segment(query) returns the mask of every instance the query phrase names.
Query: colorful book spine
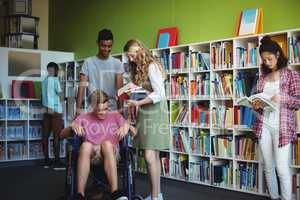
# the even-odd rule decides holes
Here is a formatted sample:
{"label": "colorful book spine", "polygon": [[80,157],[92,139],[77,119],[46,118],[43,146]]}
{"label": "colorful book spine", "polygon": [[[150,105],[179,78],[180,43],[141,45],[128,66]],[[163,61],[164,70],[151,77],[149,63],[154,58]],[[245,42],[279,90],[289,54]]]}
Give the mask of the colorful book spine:
{"label": "colorful book spine", "polygon": [[212,140],[212,153],[214,156],[218,156],[222,157],[231,158],[232,156],[232,145],[233,137],[231,136],[213,136],[211,142]]}
{"label": "colorful book spine", "polygon": [[258,172],[258,165],[254,163],[249,163],[239,162],[236,169],[236,185],[237,189],[246,190],[256,192],[258,192],[258,179],[259,181]]}
{"label": "colorful book spine", "polygon": [[235,154],[236,158],[240,159],[249,160],[257,160],[258,150],[258,144],[256,140],[250,137],[242,136],[236,136],[235,139]]}
{"label": "colorful book spine", "polygon": [[191,162],[190,161],[189,181],[194,182],[198,182],[209,183],[210,177],[210,173],[209,160],[205,159],[200,159],[199,161]]}
{"label": "colorful book spine", "polygon": [[232,107],[228,107],[224,106],[220,105],[222,106],[217,106],[212,108],[212,126],[216,128],[232,128],[233,126],[233,109]]}

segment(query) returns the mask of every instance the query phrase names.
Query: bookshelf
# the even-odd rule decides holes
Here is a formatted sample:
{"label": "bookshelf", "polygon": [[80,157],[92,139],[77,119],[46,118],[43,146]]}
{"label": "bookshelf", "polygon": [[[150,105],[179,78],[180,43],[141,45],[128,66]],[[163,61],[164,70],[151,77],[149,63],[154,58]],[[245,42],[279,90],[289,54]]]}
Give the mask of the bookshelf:
{"label": "bookshelf", "polygon": [[[258,147],[258,143],[254,140],[252,127],[254,115],[250,109],[236,105],[236,101],[243,96],[250,96],[257,81],[260,62],[258,50],[260,39],[265,35],[269,35],[283,45],[289,60],[289,67],[296,70],[300,71],[300,29],[295,29],[256,35],[239,37],[175,46],[169,48],[153,49],[151,51],[163,65],[168,74],[165,85],[170,111],[170,150],[161,151],[162,177],[188,182],[254,194],[268,196],[265,182],[263,178],[263,166]],[[300,183],[300,164],[296,155],[300,155],[299,145],[293,145],[293,161],[290,166],[294,174],[294,183]],[[135,162],[137,162],[135,170],[146,173],[143,157],[141,150],[137,150]],[[299,112],[298,124],[300,124],[300,110]],[[300,142],[300,128],[298,134]]]}
{"label": "bookshelf", "polygon": [[[0,164],[7,165],[11,162],[16,162],[43,159],[42,140],[42,120],[43,114],[42,109],[41,100],[37,98],[11,98],[12,95],[11,90],[13,80],[24,81],[30,81],[39,82],[43,80],[46,74],[46,67],[48,63],[52,61],[59,62],[65,62],[69,60],[74,60],[74,54],[70,52],[65,52],[47,51],[27,49],[5,48],[0,48],[0,61],[1,65],[0,74],[1,90],[3,98],[0,99]],[[17,75],[13,76],[9,75],[11,58],[9,56],[11,52],[28,55],[26,53],[36,54],[40,57],[40,61],[38,64],[39,76],[32,77],[28,76]],[[53,140],[53,136],[50,136],[49,141],[49,157],[53,158],[52,150]],[[64,140],[61,143],[61,157],[65,157]],[[26,60],[22,60],[22,62],[26,62]],[[32,58],[28,57],[27,60]]]}
{"label": "bookshelf", "polygon": [[[41,159],[43,158],[42,141],[42,108],[41,103],[39,99],[1,99],[0,102],[1,121],[0,122],[0,147],[0,162],[19,161]],[[53,137],[49,137],[49,149],[52,144]],[[65,154],[64,153],[63,145],[61,145],[61,154],[62,158]],[[50,154],[50,158],[54,156]]]}

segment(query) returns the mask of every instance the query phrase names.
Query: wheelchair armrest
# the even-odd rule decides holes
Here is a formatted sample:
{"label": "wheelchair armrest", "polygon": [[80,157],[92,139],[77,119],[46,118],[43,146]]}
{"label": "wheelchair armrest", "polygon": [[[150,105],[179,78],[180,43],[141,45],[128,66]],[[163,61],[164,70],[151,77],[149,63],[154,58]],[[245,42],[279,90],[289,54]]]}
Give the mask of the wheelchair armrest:
{"label": "wheelchair armrest", "polygon": [[77,135],[76,134],[72,129],[72,133],[71,137],[67,138],[68,143],[71,145],[72,145],[73,149],[79,151],[81,143],[82,143],[82,138]]}

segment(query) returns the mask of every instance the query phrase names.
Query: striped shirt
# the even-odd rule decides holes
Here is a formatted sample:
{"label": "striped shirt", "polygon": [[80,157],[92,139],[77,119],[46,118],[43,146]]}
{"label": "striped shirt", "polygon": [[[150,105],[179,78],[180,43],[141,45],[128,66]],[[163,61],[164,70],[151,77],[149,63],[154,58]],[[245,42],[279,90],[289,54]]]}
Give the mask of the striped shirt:
{"label": "striped shirt", "polygon": [[[293,141],[296,137],[296,133],[297,127],[295,111],[296,109],[300,108],[300,75],[295,71],[290,70],[287,67],[280,70],[280,117],[279,121],[280,125],[279,130],[279,147],[286,145]],[[254,123],[254,130],[257,138],[261,138],[263,122],[264,117],[263,116],[263,110],[257,110],[258,114]],[[264,75],[260,75],[257,85],[257,93],[263,92],[263,90],[266,82],[265,78],[267,77]]]}
{"label": "striped shirt", "polygon": [[60,100],[60,94],[62,91],[60,84],[60,83],[57,77],[49,76],[47,76],[42,82],[42,102],[43,106],[44,106],[51,109],[55,112],[60,113],[62,113],[62,106]]}

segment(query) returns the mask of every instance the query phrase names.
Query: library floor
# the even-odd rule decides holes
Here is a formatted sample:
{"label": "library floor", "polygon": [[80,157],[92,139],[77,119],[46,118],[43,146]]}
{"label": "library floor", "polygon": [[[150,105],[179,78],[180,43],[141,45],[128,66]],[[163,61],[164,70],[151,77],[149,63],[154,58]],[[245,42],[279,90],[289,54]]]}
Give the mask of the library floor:
{"label": "library floor", "polygon": [[[26,166],[22,167],[4,167],[0,168],[0,200],[57,200],[64,191],[64,175],[65,171],[55,171],[52,169],[45,169],[40,166]],[[162,179],[162,188],[166,200],[267,200],[268,198],[260,196],[225,190],[212,187],[190,184],[167,179]],[[146,196],[148,193],[148,184],[146,175],[138,175],[136,181],[137,186],[136,188],[142,196]]]}

